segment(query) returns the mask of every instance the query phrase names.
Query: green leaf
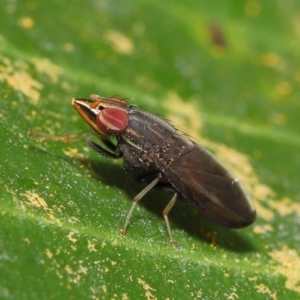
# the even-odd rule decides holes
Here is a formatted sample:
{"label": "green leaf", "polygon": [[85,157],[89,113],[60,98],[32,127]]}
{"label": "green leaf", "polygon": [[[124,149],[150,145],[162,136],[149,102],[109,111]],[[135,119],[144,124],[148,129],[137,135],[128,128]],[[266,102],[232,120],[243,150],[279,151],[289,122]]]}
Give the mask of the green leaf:
{"label": "green leaf", "polygon": [[[180,1],[169,3],[155,1],[72,1],[2,2],[0,16],[3,25],[0,36],[0,87],[1,119],[0,178],[1,182],[0,219],[0,299],[295,299],[300,297],[299,206],[299,139],[299,3],[294,1],[259,2],[254,0],[236,2],[204,1]],[[162,210],[173,195],[153,190],[139,204],[132,217],[127,236],[123,238],[119,235],[134,196],[146,185],[133,182],[123,172],[120,161],[111,161],[96,154],[83,143],[63,143],[52,140],[39,142],[28,137],[29,127],[51,135],[62,136],[86,130],[87,126],[70,105],[72,96],[88,98],[90,94],[127,97],[130,102],[157,114],[164,115],[198,142],[212,151],[241,178],[255,201],[258,214],[256,223],[244,230],[232,231],[208,222],[184,202],[177,202],[169,216],[174,237],[180,246],[175,250],[168,240]]]}

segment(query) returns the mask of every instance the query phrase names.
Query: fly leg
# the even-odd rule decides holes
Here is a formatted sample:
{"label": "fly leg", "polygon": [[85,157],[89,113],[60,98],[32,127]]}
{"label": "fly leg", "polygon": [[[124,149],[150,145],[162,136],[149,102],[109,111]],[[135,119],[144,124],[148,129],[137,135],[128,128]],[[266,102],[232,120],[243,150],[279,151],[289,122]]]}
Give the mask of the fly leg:
{"label": "fly leg", "polygon": [[40,141],[45,140],[55,140],[60,141],[65,143],[78,142],[86,142],[89,146],[102,155],[108,158],[110,158],[114,159],[122,157],[123,154],[120,152],[116,145],[115,145],[109,140],[107,140],[103,139],[102,141],[105,146],[111,151],[106,150],[106,149],[90,140],[82,138],[80,137],[84,134],[92,132],[89,130],[87,130],[73,134],[62,136],[58,136],[44,133],[34,129],[29,129],[28,136],[32,139]]}
{"label": "fly leg", "polygon": [[121,233],[124,237],[126,234],[126,230],[128,226],[130,219],[135,208],[137,204],[145,194],[151,190],[160,180],[162,178],[158,177],[155,179],[138,194],[134,197],[132,205],[130,210],[127,216],[123,227],[121,231]]}
{"label": "fly leg", "polygon": [[32,139],[40,141],[43,140],[56,140],[67,143],[73,142],[84,141],[80,136],[87,133],[88,132],[90,132],[90,130],[83,131],[75,134],[73,134],[62,136],[58,136],[44,133],[34,129],[30,128],[28,132],[28,136]]}
{"label": "fly leg", "polygon": [[179,247],[178,246],[178,245],[173,238],[173,237],[170,226],[168,215],[170,211],[174,205],[176,201],[177,197],[177,193],[174,194],[174,195],[163,211],[163,215],[166,223],[167,230],[170,240],[170,241],[175,248]]}

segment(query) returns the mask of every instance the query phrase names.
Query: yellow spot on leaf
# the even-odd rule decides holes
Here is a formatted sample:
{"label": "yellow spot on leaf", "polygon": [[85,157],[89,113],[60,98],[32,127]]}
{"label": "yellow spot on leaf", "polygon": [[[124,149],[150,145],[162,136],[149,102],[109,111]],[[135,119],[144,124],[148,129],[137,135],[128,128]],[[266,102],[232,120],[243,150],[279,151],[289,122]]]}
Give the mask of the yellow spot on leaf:
{"label": "yellow spot on leaf", "polygon": [[74,44],[70,43],[65,43],[63,46],[64,51],[69,52],[73,52],[74,50]]}
{"label": "yellow spot on leaf", "polygon": [[274,292],[272,293],[270,289],[266,286],[263,284],[258,284],[260,285],[255,285],[255,289],[256,289],[258,293],[265,294],[267,294],[270,298],[271,299],[277,300],[275,299],[277,299],[276,292]]}
{"label": "yellow spot on leaf", "polygon": [[173,122],[177,126],[181,126],[180,130],[181,129],[186,127],[191,129],[193,133],[198,132],[202,130],[202,124],[201,117],[199,113],[195,108],[197,99],[190,99],[186,102],[183,101],[178,94],[174,91],[169,91],[167,95],[167,99],[164,103],[164,107],[171,112],[166,117]]}
{"label": "yellow spot on leaf", "polygon": [[59,81],[59,77],[62,72],[61,68],[51,63],[51,61],[47,59],[46,59],[35,58],[32,60],[35,66],[35,67],[39,73],[47,75],[53,83],[58,83]]}
{"label": "yellow spot on leaf", "polygon": [[[23,210],[25,210],[27,209],[26,205],[28,205],[31,207],[39,208],[43,209],[46,213],[49,219],[48,222],[54,223],[60,226],[62,224],[61,223],[60,219],[56,218],[54,214],[55,214],[55,212],[53,208],[49,208],[45,199],[38,195],[36,192],[32,191],[28,191],[21,195],[25,196],[28,201],[26,202],[22,201],[20,204]],[[16,199],[16,201],[20,201],[18,200]]]}
{"label": "yellow spot on leaf", "polygon": [[288,67],[286,61],[282,57],[275,53],[271,52],[266,52],[268,53],[265,53],[260,56],[260,60],[263,65],[270,68],[275,69],[273,70],[285,71],[287,68]]}
{"label": "yellow spot on leaf", "polygon": [[28,199],[28,203],[32,206],[37,207],[41,207],[45,209],[45,210],[48,209],[48,206],[45,200],[36,193],[32,191],[28,191],[23,195]]}
{"label": "yellow spot on leaf", "polygon": [[273,230],[272,226],[269,225],[269,224],[266,224],[262,225],[255,225],[253,229],[253,232],[259,234],[263,234],[268,232],[272,232]]}
{"label": "yellow spot on leaf", "polygon": [[238,299],[239,298],[238,295],[234,292],[230,292],[232,293],[228,295],[227,299],[230,300]]}
{"label": "yellow spot on leaf", "polygon": [[281,81],[275,88],[275,93],[279,94],[279,96],[285,96],[289,95],[292,91],[292,87],[290,83],[287,81]]}
{"label": "yellow spot on leaf", "polygon": [[149,300],[153,300],[157,299],[157,297],[153,295],[151,291],[157,291],[151,287],[150,286],[149,284],[148,284],[143,280],[139,278],[138,277],[138,282],[143,288],[146,292],[145,293],[146,299]]}
{"label": "yellow spot on leaf", "polygon": [[250,281],[256,281],[257,279],[256,275],[255,277],[251,277],[247,279]]}
{"label": "yellow spot on leaf", "polygon": [[[36,104],[40,97],[40,90],[42,90],[44,86],[30,75],[30,68],[32,68],[32,64],[28,63],[24,61],[17,61],[19,60],[13,62],[9,59],[0,54],[0,82],[4,82],[15,90],[27,96],[32,104]],[[33,65],[37,71],[48,76],[53,83],[59,83],[59,76],[61,73],[61,69],[53,64],[47,59],[41,59],[33,58],[32,61]]]}
{"label": "yellow spot on leaf", "polygon": [[122,294],[122,295],[121,299],[124,300],[128,300],[129,299],[127,295],[126,294]]}
{"label": "yellow spot on leaf", "polygon": [[48,249],[45,250],[47,251],[45,251],[48,258],[52,258],[53,257],[53,253]]}
{"label": "yellow spot on leaf", "polygon": [[78,273],[80,273],[86,275],[87,275],[88,268],[83,266],[80,264],[79,266]]}
{"label": "yellow spot on leaf", "polygon": [[8,85],[17,91],[19,91],[30,98],[32,103],[36,104],[40,96],[39,90],[43,88],[43,85],[37,81],[32,78],[29,74],[24,71],[20,70],[15,70],[11,73],[6,72],[0,74],[0,81],[6,81]]}
{"label": "yellow spot on leaf", "polygon": [[97,248],[96,250],[95,245],[93,241],[89,240],[88,241],[88,247],[89,251],[93,252],[97,252]]}
{"label": "yellow spot on leaf", "polygon": [[85,156],[83,154],[79,153],[77,148],[69,148],[66,150],[64,150],[64,154],[72,158],[81,159],[83,159]]}
{"label": "yellow spot on leaf", "polygon": [[16,61],[13,63],[7,58],[1,55],[0,56],[0,82],[5,82],[11,87],[27,96],[31,101],[34,105],[38,101],[40,94],[39,90],[43,89],[43,85],[31,77],[27,70],[30,67],[24,62]]}
{"label": "yellow spot on leaf", "polygon": [[68,274],[73,274],[74,273],[72,269],[69,265],[66,265],[64,269]]}
{"label": "yellow spot on leaf", "polygon": [[105,37],[106,40],[111,43],[112,48],[117,52],[124,54],[132,54],[134,49],[133,44],[130,38],[127,37],[121,33],[116,31],[110,30],[106,32],[104,37]]}
{"label": "yellow spot on leaf", "polygon": [[32,18],[28,17],[24,17],[24,18],[19,19],[19,23],[21,26],[22,27],[26,29],[31,29],[34,25],[34,20]]}
{"label": "yellow spot on leaf", "polygon": [[296,292],[300,293],[300,278],[299,274],[300,266],[300,258],[299,254],[295,249],[291,249],[286,246],[285,246],[280,250],[276,250],[270,253],[270,255],[278,264],[276,267],[277,272],[281,274],[286,277],[285,287]]}
{"label": "yellow spot on leaf", "polygon": [[74,230],[72,231],[70,231],[67,237],[70,241],[74,243],[77,242],[77,239],[73,237],[75,234],[78,234],[78,231]]}
{"label": "yellow spot on leaf", "polygon": [[272,208],[276,211],[282,216],[287,216],[292,214],[295,213],[300,217],[300,203],[293,202],[292,200],[286,197],[285,197],[279,201],[275,201],[270,203],[271,208]]}

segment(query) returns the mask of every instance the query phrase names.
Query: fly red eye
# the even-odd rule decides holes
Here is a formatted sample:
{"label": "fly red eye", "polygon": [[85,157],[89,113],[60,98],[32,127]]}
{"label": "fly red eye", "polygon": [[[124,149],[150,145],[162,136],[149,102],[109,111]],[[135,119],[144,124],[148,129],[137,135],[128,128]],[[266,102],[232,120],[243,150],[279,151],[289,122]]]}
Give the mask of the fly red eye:
{"label": "fly red eye", "polygon": [[111,108],[106,108],[101,111],[97,116],[96,119],[96,123],[99,128],[108,133],[120,133],[122,132],[126,129],[128,121],[128,113],[122,109],[109,107]]}

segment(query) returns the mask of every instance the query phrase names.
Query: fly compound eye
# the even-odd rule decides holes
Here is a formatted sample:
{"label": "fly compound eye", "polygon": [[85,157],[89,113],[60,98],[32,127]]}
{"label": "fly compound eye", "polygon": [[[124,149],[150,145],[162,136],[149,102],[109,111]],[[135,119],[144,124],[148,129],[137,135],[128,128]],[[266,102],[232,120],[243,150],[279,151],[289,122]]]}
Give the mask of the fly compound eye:
{"label": "fly compound eye", "polygon": [[125,131],[128,123],[128,113],[122,109],[110,107],[102,110],[101,111],[96,117],[96,123],[99,128],[105,132],[113,134],[120,133]]}

